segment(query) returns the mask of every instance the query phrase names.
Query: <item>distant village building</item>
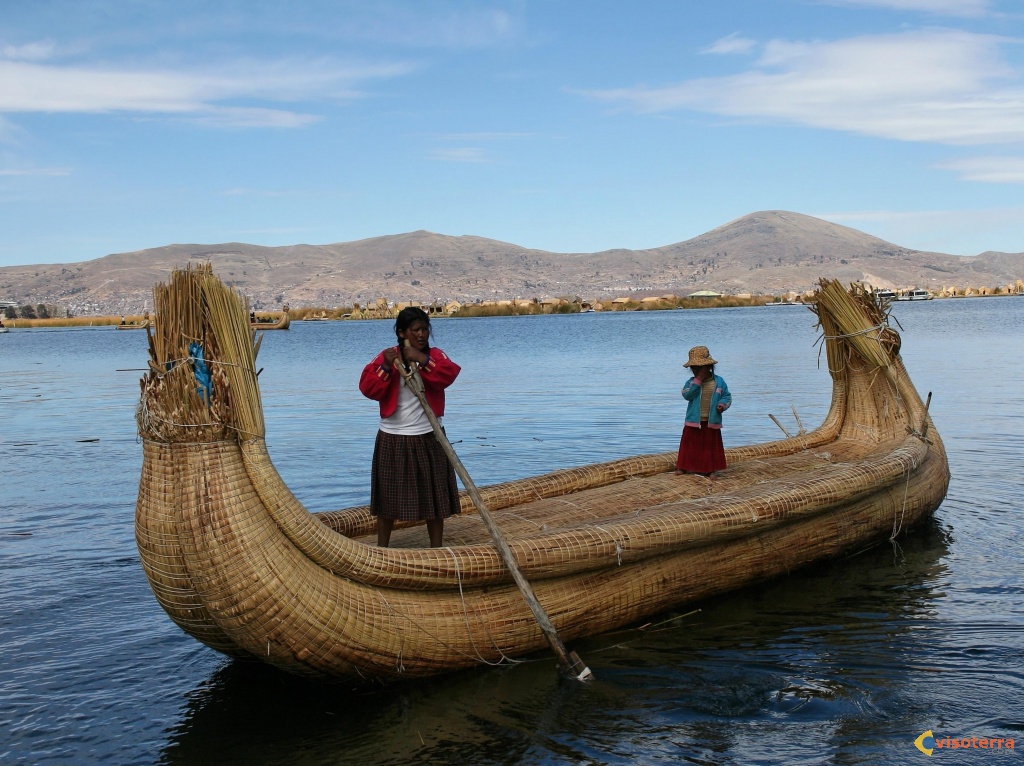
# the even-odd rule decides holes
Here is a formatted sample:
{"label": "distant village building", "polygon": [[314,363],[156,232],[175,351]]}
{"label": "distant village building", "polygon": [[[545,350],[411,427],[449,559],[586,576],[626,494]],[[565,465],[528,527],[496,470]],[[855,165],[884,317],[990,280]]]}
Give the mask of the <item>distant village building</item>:
{"label": "distant village building", "polygon": [[353,319],[381,319],[392,318],[395,314],[387,300],[383,298],[379,298],[375,301],[360,309],[357,304],[349,317]]}
{"label": "distant village building", "polygon": [[546,298],[539,301],[541,308],[544,313],[549,313],[559,306],[568,302],[558,298]]}
{"label": "distant village building", "polygon": [[690,298],[716,298],[723,297],[723,294],[721,293],[709,290],[703,290],[695,292],[689,295]]}

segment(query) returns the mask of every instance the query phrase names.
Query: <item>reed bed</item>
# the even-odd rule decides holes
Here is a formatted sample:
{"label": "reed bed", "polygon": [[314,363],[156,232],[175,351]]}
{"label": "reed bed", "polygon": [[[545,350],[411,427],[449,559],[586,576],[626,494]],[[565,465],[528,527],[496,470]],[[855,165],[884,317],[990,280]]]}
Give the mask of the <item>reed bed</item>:
{"label": "reed bed", "polygon": [[[121,316],[87,316],[60,318],[62,317],[54,317],[43,319],[27,319],[19,318],[2,320],[6,326],[12,328],[40,328],[63,327],[100,327],[117,326],[121,324]],[[132,325],[144,326],[151,318],[147,315],[130,314],[125,316],[125,322]]]}

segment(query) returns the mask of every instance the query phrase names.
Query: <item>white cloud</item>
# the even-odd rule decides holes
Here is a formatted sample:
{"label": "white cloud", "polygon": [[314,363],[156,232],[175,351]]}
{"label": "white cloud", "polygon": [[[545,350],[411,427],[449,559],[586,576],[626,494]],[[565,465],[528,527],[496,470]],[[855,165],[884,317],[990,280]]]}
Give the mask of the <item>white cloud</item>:
{"label": "white cloud", "polygon": [[876,210],[823,213],[809,213],[822,219],[854,227],[899,245],[927,251],[973,255],[978,253],[976,242],[988,243],[984,249],[1008,252],[1021,252],[1021,223],[1024,219],[1024,207],[901,211]]}
{"label": "white cloud", "polygon": [[484,131],[485,132],[443,134],[438,136],[439,140],[454,141],[490,141],[520,139],[533,137],[535,134],[527,132],[502,132],[494,131],[490,132]]}
{"label": "white cloud", "polygon": [[900,140],[960,144],[1024,142],[1024,82],[1000,57],[1000,46],[1008,39],[951,30],[927,30],[890,35],[866,36],[830,42],[803,42],[773,41],[767,44],[761,57],[749,70],[738,75],[695,79],[662,88],[641,87],[588,92],[589,97],[639,112],[656,113],[687,109],[734,117],[786,122]]}
{"label": "white cloud", "polygon": [[22,128],[10,120],[0,115],[0,144],[9,145],[19,145],[25,142],[26,132]]}
{"label": "white cloud", "polygon": [[915,11],[935,15],[967,17],[983,16],[991,11],[991,0],[825,0],[831,4],[873,8],[880,8],[901,11]]}
{"label": "white cloud", "polygon": [[256,106],[221,106],[223,101],[244,99],[289,102],[308,100],[342,100],[361,97],[357,84],[364,80],[397,76],[408,71],[408,66],[398,64],[343,66],[324,61],[236,62],[213,73],[201,72],[94,68],[70,66],[50,66],[19,61],[0,61],[0,112],[53,112],[100,113],[118,111],[135,113],[188,116],[217,125],[291,127],[304,125],[318,118],[296,112]]}
{"label": "white cloud", "polygon": [[471,163],[484,163],[490,161],[482,148],[474,147],[461,147],[463,148],[435,149],[430,153],[429,158],[433,160],[452,162]]}
{"label": "white cloud", "polygon": [[70,175],[71,171],[65,168],[32,168],[30,169],[0,169],[0,176],[66,176]]}
{"label": "white cloud", "polygon": [[1017,184],[1024,183],[1024,157],[992,156],[956,160],[940,163],[938,167],[958,173],[963,180],[993,183],[1010,183]]}
{"label": "white cloud", "polygon": [[236,187],[223,190],[220,192],[222,196],[235,196],[272,197],[285,197],[298,195],[300,192],[288,190],[281,191],[249,188],[243,187]]}
{"label": "white cloud", "polygon": [[753,40],[740,37],[738,33],[733,33],[716,41],[706,48],[701,51],[702,53],[719,54],[739,54],[751,52],[755,47],[757,43]]}
{"label": "white cloud", "polygon": [[18,46],[16,45],[4,45],[0,46],[0,57],[12,60],[26,60],[35,61],[44,60],[52,57],[55,51],[55,44],[51,41],[39,41]]}
{"label": "white cloud", "polygon": [[344,15],[348,18],[322,32],[339,38],[363,40],[390,45],[420,48],[484,49],[513,44],[523,36],[523,24],[518,17],[504,10],[472,7],[448,13],[434,13],[429,5],[404,2],[386,2],[380,0],[374,3],[362,4]]}
{"label": "white cloud", "polygon": [[189,121],[221,128],[249,128],[254,127],[277,128],[299,128],[321,121],[320,116],[291,111],[263,108],[215,107],[189,115]]}

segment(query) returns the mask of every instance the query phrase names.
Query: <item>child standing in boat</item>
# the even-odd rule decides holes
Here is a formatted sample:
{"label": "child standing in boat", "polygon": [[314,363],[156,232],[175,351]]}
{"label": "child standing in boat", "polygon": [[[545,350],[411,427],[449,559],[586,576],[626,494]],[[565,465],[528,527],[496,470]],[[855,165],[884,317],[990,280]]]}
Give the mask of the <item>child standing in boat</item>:
{"label": "child standing in boat", "polygon": [[707,346],[697,346],[690,349],[688,361],[683,366],[690,368],[693,376],[682,389],[682,395],[688,404],[676,465],[676,474],[697,473],[713,478],[715,472],[722,470],[727,466],[721,433],[722,413],[731,406],[732,398],[725,380],[714,372],[717,361],[712,358]]}
{"label": "child standing in boat", "polygon": [[367,397],[379,402],[381,421],[375,444],[371,473],[371,512],[377,519],[378,546],[387,548],[395,521],[426,520],[431,548],[442,546],[444,518],[459,513],[460,507],[455,472],[415,394],[410,390],[397,366],[401,364],[418,366],[426,398],[439,422],[444,414],[445,390],[457,377],[461,368],[439,349],[429,347],[430,333],[429,315],[418,307],[407,307],[400,312],[395,323],[397,345],[384,349],[362,370],[359,389]]}

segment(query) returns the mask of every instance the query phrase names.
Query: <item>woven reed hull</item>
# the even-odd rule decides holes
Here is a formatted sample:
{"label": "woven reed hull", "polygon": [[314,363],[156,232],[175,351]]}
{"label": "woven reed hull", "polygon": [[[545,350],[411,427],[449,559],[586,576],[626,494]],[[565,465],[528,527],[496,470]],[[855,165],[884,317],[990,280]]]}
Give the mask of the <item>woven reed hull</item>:
{"label": "woven reed hull", "polygon": [[[944,497],[949,478],[944,449],[897,355],[880,371],[850,354],[833,359],[835,348],[849,341],[829,340],[834,393],[829,414],[819,428],[804,436],[727,451],[730,467],[715,481],[673,474],[674,453],[646,455],[483,488],[482,495],[560,637],[567,640],[604,632],[687,602],[711,596],[894,536],[934,511]],[[547,647],[544,637],[465,498],[464,513],[446,525],[446,549],[374,546],[373,520],[365,507],[315,515],[308,513],[277,475],[261,437],[243,439],[169,443],[146,438],[135,525],[141,560],[159,603],[182,629],[213,648],[233,656],[253,656],[294,673],[344,680],[425,676],[483,663],[495,663]],[[393,545],[422,544],[426,536],[422,529],[396,530]]]}
{"label": "woven reed hull", "polygon": [[261,322],[259,321],[250,323],[252,329],[257,331],[272,330],[279,330],[288,329],[290,326],[290,315],[284,312],[276,322]]}

